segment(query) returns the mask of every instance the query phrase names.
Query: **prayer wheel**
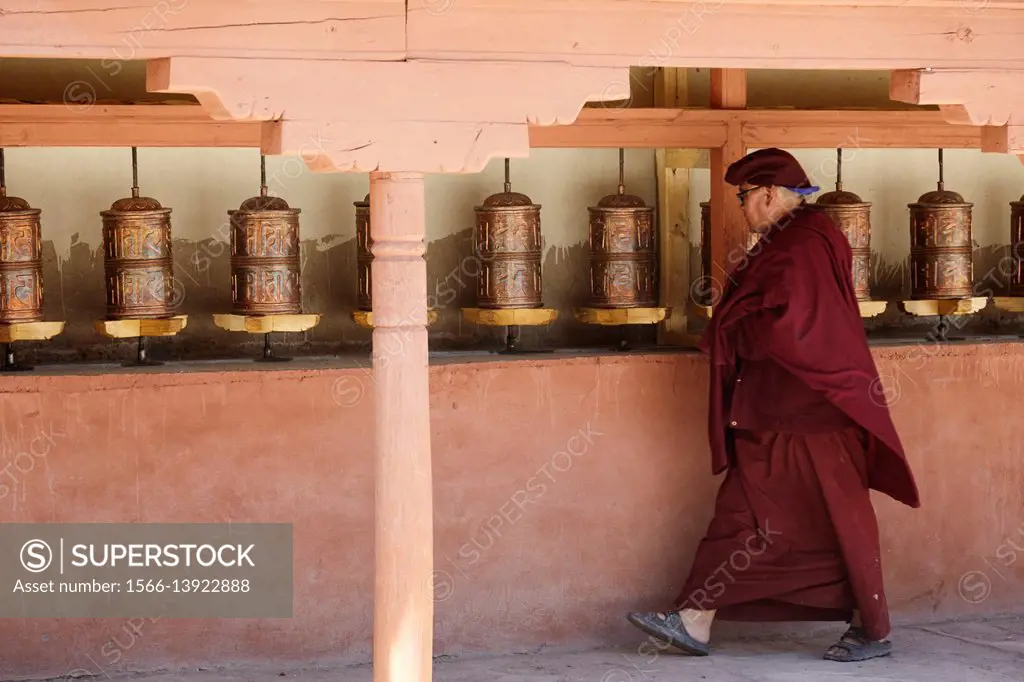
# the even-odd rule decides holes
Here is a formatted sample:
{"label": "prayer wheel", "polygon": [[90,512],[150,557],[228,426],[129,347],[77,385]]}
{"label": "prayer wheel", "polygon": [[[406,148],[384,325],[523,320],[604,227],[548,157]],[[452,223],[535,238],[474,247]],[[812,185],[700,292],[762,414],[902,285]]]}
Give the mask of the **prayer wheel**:
{"label": "prayer wheel", "polygon": [[506,158],[504,191],[490,196],[479,206],[475,207],[476,218],[474,235],[476,255],[480,260],[478,283],[478,307],[489,309],[542,308],[542,296],[541,265],[542,246],[540,214],[541,206],[533,203],[527,195],[511,191],[509,176],[509,160]]}
{"label": "prayer wheel", "polygon": [[133,172],[132,197],[116,200],[109,210],[102,212],[105,264],[107,319],[152,319],[172,317],[174,299],[170,209],[162,207],[156,199],[139,196],[137,165],[137,148],[132,148]]}
{"label": "prayer wheel", "polygon": [[1018,201],[1010,202],[1011,210],[1010,247],[1013,263],[1013,268],[1010,279],[1010,296],[1024,296],[1024,195]]}
{"label": "prayer wheel", "polygon": [[292,209],[283,198],[267,196],[265,157],[261,156],[261,184],[259,196],[249,198],[242,203],[239,209],[228,212],[231,226],[231,287],[233,312],[238,315],[262,316],[267,315],[300,314],[302,310],[301,292],[299,220],[300,209]]}
{"label": "prayer wheel", "polygon": [[965,202],[960,194],[945,189],[943,179],[943,155],[939,149],[939,175],[938,188],[921,196],[916,203],[909,204],[911,241],[911,299],[921,300],[970,298],[973,294],[973,282],[971,210],[973,204]]}
{"label": "prayer wheel", "polygon": [[353,203],[356,210],[357,259],[357,282],[358,286],[357,297],[357,309],[364,311],[372,311],[371,283],[372,263],[373,257],[371,248],[372,244],[370,232],[370,198],[368,193],[363,201]]}
{"label": "prayer wheel", "polygon": [[870,250],[871,228],[870,217],[871,203],[863,201],[857,194],[842,189],[842,149],[837,149],[837,172],[836,189],[820,196],[815,203],[807,205],[828,215],[848,240],[853,253],[852,276],[856,296],[859,301],[871,301],[870,286]]}
{"label": "prayer wheel", "polygon": [[0,148],[0,324],[35,322],[41,321],[43,317],[43,302],[40,209],[32,209],[24,199],[7,196],[4,173],[4,151]]}
{"label": "prayer wheel", "polygon": [[597,308],[650,308],[657,306],[656,280],[657,272],[656,249],[656,235],[653,217],[654,207],[647,207],[640,197],[624,193],[624,150],[619,149],[619,177],[618,192],[600,199],[598,205],[588,208],[590,219],[589,240],[590,252],[591,306]]}

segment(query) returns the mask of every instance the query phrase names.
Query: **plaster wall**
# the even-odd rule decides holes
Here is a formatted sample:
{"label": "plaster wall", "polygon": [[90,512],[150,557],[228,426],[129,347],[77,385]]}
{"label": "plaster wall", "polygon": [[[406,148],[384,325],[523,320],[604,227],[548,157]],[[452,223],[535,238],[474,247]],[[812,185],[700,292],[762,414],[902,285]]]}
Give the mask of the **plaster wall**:
{"label": "plaster wall", "polygon": [[[99,676],[123,671],[233,664],[273,665],[369,660],[372,627],[374,451],[371,434],[373,384],[363,369],[299,362],[285,370],[261,372],[213,363],[169,371],[20,375],[0,381],[0,463],[8,490],[0,499],[0,512],[5,522],[289,522],[294,524],[294,618],[281,620],[0,619],[0,680],[61,676],[82,669]],[[680,587],[710,515],[718,480],[710,476],[706,437],[706,363],[699,355],[677,354],[557,357],[509,362],[458,362],[436,358],[431,369],[431,419],[435,512],[435,574],[421,583],[435,595],[435,653],[536,651],[543,647],[640,644],[641,639],[624,620],[626,610],[664,607]],[[1011,610],[1023,599],[1024,469],[1015,406],[1024,401],[1024,345],[876,347],[875,356],[923,494],[919,511],[876,496],[889,601],[898,622]],[[21,456],[42,433],[53,444],[41,455]]]}

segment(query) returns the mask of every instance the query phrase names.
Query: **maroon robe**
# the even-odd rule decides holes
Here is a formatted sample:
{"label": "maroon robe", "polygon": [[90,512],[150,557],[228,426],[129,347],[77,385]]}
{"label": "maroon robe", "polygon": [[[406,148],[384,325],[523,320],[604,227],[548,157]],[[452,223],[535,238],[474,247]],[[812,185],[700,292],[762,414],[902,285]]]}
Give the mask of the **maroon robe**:
{"label": "maroon robe", "polygon": [[714,517],[677,604],[679,608],[715,610],[726,620],[847,620],[857,608],[869,636],[879,640],[889,633],[889,619],[882,582],[878,529],[868,489],[876,489],[912,507],[920,506],[918,491],[886,404],[879,398],[880,380],[867,343],[852,283],[852,252],[845,237],[825,214],[802,206],[783,222],[773,226],[731,274],[705,335],[704,348],[710,355],[709,436],[714,474],[729,469],[718,495]]}

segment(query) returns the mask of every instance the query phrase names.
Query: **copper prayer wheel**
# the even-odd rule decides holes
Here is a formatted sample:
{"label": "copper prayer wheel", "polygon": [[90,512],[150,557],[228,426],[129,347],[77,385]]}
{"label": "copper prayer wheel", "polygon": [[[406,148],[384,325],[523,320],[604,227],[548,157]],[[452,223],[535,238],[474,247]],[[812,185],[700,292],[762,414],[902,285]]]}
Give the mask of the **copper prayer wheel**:
{"label": "copper prayer wheel", "polygon": [[870,286],[870,250],[871,228],[870,217],[871,203],[863,201],[857,194],[842,189],[842,149],[837,149],[837,174],[836,189],[820,196],[814,204],[808,204],[810,208],[823,212],[833,221],[847,239],[853,252],[852,267],[852,277],[857,301],[871,301]]}
{"label": "copper prayer wheel", "polygon": [[239,209],[228,212],[231,226],[231,286],[233,313],[253,316],[301,313],[301,289],[299,219],[300,209],[292,209],[283,198],[267,196],[265,157],[261,156],[261,180],[260,195],[244,200]]}
{"label": "copper prayer wheel", "polygon": [[107,313],[108,319],[152,319],[173,317],[174,287],[170,216],[171,209],[162,207],[156,199],[139,196],[137,169],[137,148],[132,148],[133,172],[132,197],[116,200],[108,211],[102,211]]}
{"label": "copper prayer wheel", "polygon": [[1011,210],[1010,241],[1010,249],[1013,262],[1013,269],[1010,279],[1010,296],[1024,296],[1024,195],[1018,201],[1010,202]]}
{"label": "copper prayer wheel", "polygon": [[973,279],[971,213],[972,204],[964,201],[960,194],[944,189],[942,151],[939,149],[939,177],[938,188],[921,196],[916,203],[909,204],[910,212],[911,251],[910,255],[911,277],[911,299],[958,299],[971,297],[973,293]]}
{"label": "copper prayer wheel", "polygon": [[533,203],[525,194],[512,192],[509,177],[509,160],[505,159],[505,191],[490,196],[479,206],[475,207],[476,219],[474,235],[476,256],[480,259],[480,272],[478,278],[478,307],[491,309],[542,308],[541,258],[542,250],[540,212],[541,206]]}
{"label": "copper prayer wheel", "polygon": [[4,173],[4,151],[0,148],[0,324],[35,322],[43,320],[43,299],[40,209],[32,209],[24,199],[7,196]]}
{"label": "copper prayer wheel", "polygon": [[656,280],[657,274],[656,247],[656,234],[653,217],[654,209],[646,206],[640,197],[624,193],[624,150],[619,149],[619,177],[618,192],[601,198],[597,206],[588,207],[590,220],[589,239],[590,254],[591,306],[597,308],[644,308],[657,306]]}
{"label": "copper prayer wheel", "polygon": [[354,203],[356,211],[357,261],[357,282],[358,286],[357,297],[357,309],[364,311],[372,311],[371,285],[372,269],[372,241],[370,233],[370,198],[368,193],[364,200]]}

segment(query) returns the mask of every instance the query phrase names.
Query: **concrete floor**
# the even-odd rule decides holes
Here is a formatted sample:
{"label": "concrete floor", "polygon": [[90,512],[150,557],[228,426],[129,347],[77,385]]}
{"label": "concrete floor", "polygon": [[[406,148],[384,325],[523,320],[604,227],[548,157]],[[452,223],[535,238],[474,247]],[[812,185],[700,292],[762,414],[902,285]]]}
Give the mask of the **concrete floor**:
{"label": "concrete floor", "polygon": [[[639,634],[633,648],[611,649],[574,653],[556,652],[436,661],[433,682],[685,682],[696,681],[823,682],[855,679],[859,682],[1016,682],[1024,681],[1024,616],[899,627],[893,632],[894,652],[890,657],[862,663],[840,664],[821,660],[821,656],[837,633],[819,634],[801,640],[793,637],[751,638],[725,638],[716,644],[711,657],[697,659],[641,647],[645,639]],[[312,670],[269,670],[199,671],[194,673],[135,676],[129,679],[151,682],[266,682],[294,679],[312,682],[371,682],[372,670],[367,666]]]}

